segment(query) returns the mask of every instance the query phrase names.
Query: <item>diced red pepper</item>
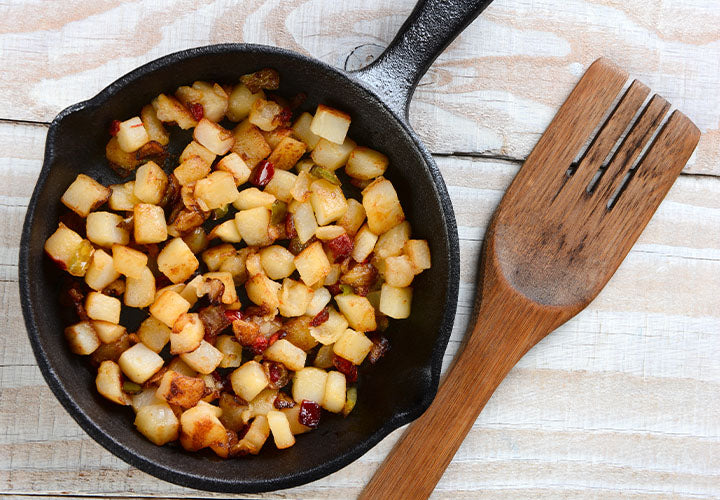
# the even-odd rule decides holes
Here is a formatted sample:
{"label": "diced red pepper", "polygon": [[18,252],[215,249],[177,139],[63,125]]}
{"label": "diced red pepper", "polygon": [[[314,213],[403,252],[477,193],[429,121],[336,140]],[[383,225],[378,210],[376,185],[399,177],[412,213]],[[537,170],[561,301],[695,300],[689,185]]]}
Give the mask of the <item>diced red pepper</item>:
{"label": "diced red pepper", "polygon": [[239,310],[225,310],[224,313],[226,317],[231,323],[236,320],[240,320],[244,319],[244,314]]}
{"label": "diced red pepper", "polygon": [[332,296],[338,295],[342,293],[342,290],[339,283],[336,283],[331,285],[327,285],[326,287],[330,292]]}
{"label": "diced red pepper", "polygon": [[259,355],[263,353],[267,349],[268,345],[268,339],[262,335],[258,335],[254,340],[250,348],[254,354]]}
{"label": "diced red pepper", "polygon": [[375,333],[377,334],[371,334],[370,339],[373,343],[373,347],[371,349],[369,354],[368,359],[371,364],[374,364],[380,360],[387,352],[390,348],[390,343],[388,338],[383,335]]}
{"label": "diced red pepper", "polygon": [[301,424],[315,429],[319,424],[321,413],[321,408],[316,402],[308,400],[303,400],[300,406],[300,411],[298,415],[298,420]]}
{"label": "diced red pepper", "polygon": [[329,309],[326,307],[317,314],[313,318],[310,323],[310,327],[315,327],[319,326],[327,321],[329,317]]}
{"label": "diced red pepper", "polygon": [[327,244],[328,247],[335,257],[335,261],[346,258],[352,253],[354,245],[353,241],[346,233],[342,234],[342,235],[328,241]]}
{"label": "diced red pepper", "polygon": [[295,228],[293,216],[292,214],[288,212],[285,217],[285,225],[286,235],[288,239],[297,238],[297,232]]}
{"label": "diced red pepper", "polygon": [[195,103],[190,106],[190,111],[196,121],[200,121],[203,118],[204,114],[204,109],[201,103]]}
{"label": "diced red pepper", "polygon": [[333,363],[337,370],[344,374],[346,378],[346,383],[354,383],[357,379],[358,375],[357,366],[350,361],[334,354]]}
{"label": "diced red pepper", "polygon": [[109,132],[111,136],[115,136],[118,134],[120,127],[121,122],[118,120],[112,120],[109,127]]}
{"label": "diced red pepper", "polygon": [[274,166],[269,160],[263,160],[254,168],[249,179],[249,182],[256,187],[264,187],[272,180],[275,171]]}
{"label": "diced red pepper", "polygon": [[278,331],[272,334],[269,338],[268,343],[268,347],[272,345],[278,340],[284,338],[287,334],[288,333],[284,330],[278,330]]}
{"label": "diced red pepper", "polygon": [[289,107],[285,107],[277,116],[278,120],[282,123],[288,123],[291,121],[292,117],[292,112],[290,108]]}

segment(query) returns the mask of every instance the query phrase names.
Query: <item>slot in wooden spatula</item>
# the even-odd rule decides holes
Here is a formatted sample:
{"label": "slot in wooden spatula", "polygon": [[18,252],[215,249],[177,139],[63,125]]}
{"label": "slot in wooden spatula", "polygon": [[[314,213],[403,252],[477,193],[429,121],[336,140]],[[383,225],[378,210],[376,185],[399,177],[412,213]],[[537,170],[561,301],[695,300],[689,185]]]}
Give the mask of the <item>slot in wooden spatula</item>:
{"label": "slot in wooden spatula", "polygon": [[567,99],[511,184],[494,215],[485,236],[474,320],[463,350],[451,368],[430,408],[407,430],[360,496],[366,499],[396,498],[419,499],[428,497],[491,395],[512,367],[536,343],[587,306],[610,279],[639,236],[696,147],[701,133],[687,117],[676,110],[665,120],[670,104],[656,94],[648,102],[649,88],[635,80],[620,97],[629,76],[607,59],[595,60]]}

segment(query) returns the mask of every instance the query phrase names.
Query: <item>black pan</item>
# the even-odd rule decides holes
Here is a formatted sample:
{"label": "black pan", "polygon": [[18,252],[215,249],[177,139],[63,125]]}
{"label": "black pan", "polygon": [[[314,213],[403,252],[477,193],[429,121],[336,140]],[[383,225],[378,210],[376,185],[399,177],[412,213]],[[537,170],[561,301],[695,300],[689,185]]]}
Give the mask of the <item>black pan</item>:
{"label": "black pan", "polygon": [[[19,280],[22,306],[28,333],[40,370],[59,401],[87,433],[109,451],[134,466],[157,477],[187,487],[226,492],[258,492],[295,486],[326,476],[361,456],[390,432],[422,415],[436,394],[443,355],[450,335],[456,309],[459,275],[459,250],[455,219],[447,191],[433,159],[407,123],[408,104],[416,84],[438,55],[492,0],[421,0],[392,43],[375,63],[357,72],[347,73],[310,58],[279,48],[245,44],[221,44],[178,52],[146,64],[113,83],[92,99],[66,108],[53,120],[48,133],[44,163],[28,208],[20,243]],[[257,457],[220,461],[205,453],[187,453],[174,446],[156,447],[132,428],[132,411],[111,404],[95,393],[93,372],[82,359],[68,351],[62,333],[65,322],[57,297],[60,276],[43,255],[43,242],[56,228],[60,210],[59,197],[80,171],[106,184],[121,181],[108,167],[104,155],[108,126],[113,119],[127,119],[158,94],[199,79],[235,83],[240,75],[265,67],[277,68],[281,76],[281,90],[288,95],[303,91],[309,96],[306,106],[311,111],[321,102],[350,112],[353,121],[349,133],[357,142],[386,153],[391,158],[387,176],[394,182],[416,237],[429,240],[433,259],[433,268],[416,278],[412,317],[391,323],[392,351],[360,378],[358,405],[348,418],[328,416],[318,430],[299,437],[296,446],[280,452],[269,444]]]}

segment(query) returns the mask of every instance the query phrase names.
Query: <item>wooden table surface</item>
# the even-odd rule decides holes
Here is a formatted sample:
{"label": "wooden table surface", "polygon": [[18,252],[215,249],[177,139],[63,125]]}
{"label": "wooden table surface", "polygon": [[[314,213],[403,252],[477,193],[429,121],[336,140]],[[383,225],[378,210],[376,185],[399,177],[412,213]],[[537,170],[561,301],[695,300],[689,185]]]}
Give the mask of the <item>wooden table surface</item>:
{"label": "wooden table surface", "polygon": [[[513,370],[484,410],[437,488],[435,498],[720,498],[720,3],[716,0],[497,0],[435,63],[418,88],[411,109],[411,122],[435,156],[453,199],[461,241],[461,289],[456,325],[445,360],[447,365],[459,347],[474,294],[474,279],[484,227],[514,174],[584,69],[598,56],[609,56],[685,112],[704,132],[698,149],[632,251],[604,291],[587,309],[539,344]],[[90,97],[130,69],[165,54],[193,46],[232,41],[256,42],[289,48],[340,67],[357,68],[380,53],[413,7],[413,0],[248,0],[243,2],[200,0],[64,1],[0,1],[0,114],[0,301],[0,494],[3,498],[44,497],[227,497],[170,485],[126,465],[92,441],[57,403],[38,371],[25,334],[17,288],[18,244],[24,213],[41,165],[48,123],[63,107]],[[352,465],[326,478],[295,489],[263,495],[268,498],[343,498],[356,496],[399,435],[397,431]]]}

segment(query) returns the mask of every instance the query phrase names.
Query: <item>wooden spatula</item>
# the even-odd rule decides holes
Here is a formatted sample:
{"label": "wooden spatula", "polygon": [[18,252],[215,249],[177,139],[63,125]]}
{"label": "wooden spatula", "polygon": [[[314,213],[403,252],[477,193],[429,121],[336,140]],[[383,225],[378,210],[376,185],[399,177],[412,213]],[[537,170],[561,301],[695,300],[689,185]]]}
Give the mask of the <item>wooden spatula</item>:
{"label": "wooden spatula", "polygon": [[671,105],[656,94],[648,102],[649,88],[635,80],[613,108],[629,76],[607,59],[595,60],[569,96],[511,184],[494,215],[485,236],[474,320],[465,346],[441,386],[432,406],[407,430],[361,495],[361,499],[422,498],[428,497],[486,403],[507,373],[533,345],[587,306],[610,279],[650,219],[697,145],[701,133],[687,117],[675,110],[661,127]]}

